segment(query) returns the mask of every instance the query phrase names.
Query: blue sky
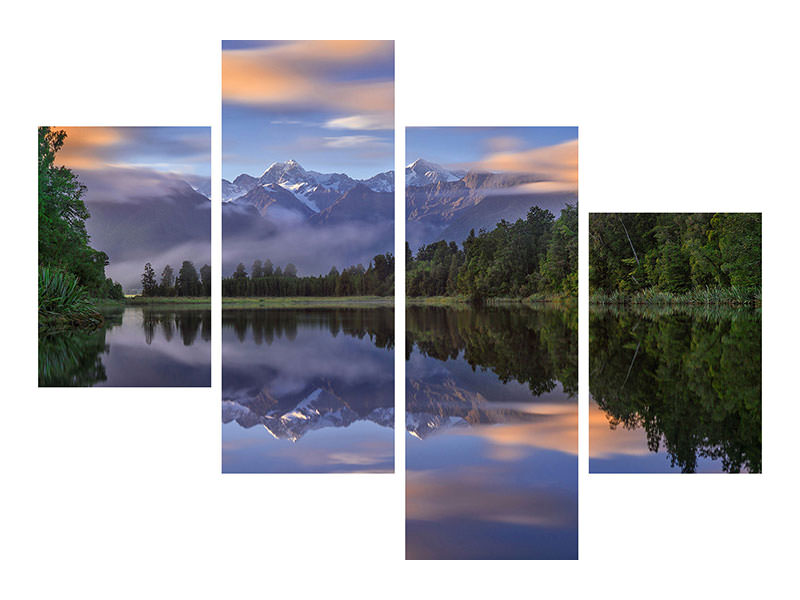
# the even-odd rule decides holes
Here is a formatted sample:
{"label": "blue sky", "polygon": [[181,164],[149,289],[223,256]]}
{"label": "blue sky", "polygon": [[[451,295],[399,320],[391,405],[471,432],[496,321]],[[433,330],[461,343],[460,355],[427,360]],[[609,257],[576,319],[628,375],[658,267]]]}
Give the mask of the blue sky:
{"label": "blue sky", "polygon": [[364,178],[393,168],[394,46],[392,41],[223,41],[223,96],[222,109],[223,177],[230,180],[242,173],[258,175],[273,162],[295,159],[306,168],[324,172],[344,172],[354,177]]}

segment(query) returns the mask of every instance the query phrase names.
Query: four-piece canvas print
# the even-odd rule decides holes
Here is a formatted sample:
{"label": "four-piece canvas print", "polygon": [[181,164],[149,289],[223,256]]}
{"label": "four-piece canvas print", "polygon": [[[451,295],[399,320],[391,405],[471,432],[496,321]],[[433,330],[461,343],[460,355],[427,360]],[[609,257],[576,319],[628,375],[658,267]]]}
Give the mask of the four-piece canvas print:
{"label": "four-piece canvas print", "polygon": [[[38,128],[38,386],[207,387],[211,385],[212,288],[221,290],[222,407],[222,473],[393,473],[395,465],[395,324],[395,293],[404,295],[405,333],[405,427],[406,559],[578,559],[578,127],[405,127],[405,222],[404,282],[395,282],[394,42],[390,41],[223,41],[222,46],[222,202],[212,203],[210,127],[43,126]],[[589,473],[761,473],[761,213],[597,213],[588,215],[589,310],[579,327],[588,327]],[[211,256],[211,207],[222,214],[222,261],[214,265]]]}

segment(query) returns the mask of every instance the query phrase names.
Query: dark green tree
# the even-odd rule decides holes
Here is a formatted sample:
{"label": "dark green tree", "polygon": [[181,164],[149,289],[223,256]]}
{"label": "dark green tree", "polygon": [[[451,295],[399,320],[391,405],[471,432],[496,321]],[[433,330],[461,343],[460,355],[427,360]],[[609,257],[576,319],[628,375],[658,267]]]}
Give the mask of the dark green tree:
{"label": "dark green tree", "polygon": [[143,275],[141,276],[142,290],[142,295],[147,296],[151,296],[156,295],[157,289],[158,287],[155,276],[155,272],[150,262],[145,264]]}

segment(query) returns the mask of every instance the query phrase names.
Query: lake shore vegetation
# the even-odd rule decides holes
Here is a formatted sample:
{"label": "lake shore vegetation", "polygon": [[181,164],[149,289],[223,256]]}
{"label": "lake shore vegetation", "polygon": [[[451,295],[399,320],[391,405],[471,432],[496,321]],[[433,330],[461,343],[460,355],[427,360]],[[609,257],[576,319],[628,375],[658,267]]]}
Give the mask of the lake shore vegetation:
{"label": "lake shore vegetation", "polygon": [[39,330],[91,327],[102,325],[102,317],[95,307],[98,299],[122,300],[123,296],[122,286],[104,275],[109,256],[91,247],[85,221],[91,216],[83,200],[86,188],[69,168],[55,165],[56,155],[65,143],[66,132],[48,127],[38,127],[38,268]]}
{"label": "lake shore vegetation", "polygon": [[415,256],[406,243],[406,292],[409,299],[444,297],[457,299],[464,298],[473,303],[481,304],[493,299],[525,299],[532,302],[577,297],[578,219],[577,205],[569,205],[562,210],[558,219],[548,210],[532,207],[525,218],[512,223],[502,220],[490,231],[480,230],[476,235],[473,229],[461,245],[442,240],[420,247]]}
{"label": "lake shore vegetation", "polygon": [[652,305],[761,305],[761,213],[605,213],[590,215],[590,246],[589,263],[590,304],[644,305]]}

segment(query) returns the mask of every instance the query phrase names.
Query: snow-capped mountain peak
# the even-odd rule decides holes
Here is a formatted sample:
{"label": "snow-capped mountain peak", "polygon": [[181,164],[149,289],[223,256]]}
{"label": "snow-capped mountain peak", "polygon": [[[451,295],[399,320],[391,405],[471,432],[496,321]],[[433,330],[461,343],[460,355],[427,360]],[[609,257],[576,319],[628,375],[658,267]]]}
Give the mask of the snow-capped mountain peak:
{"label": "snow-capped mountain peak", "polygon": [[435,163],[419,158],[406,167],[406,186],[422,186],[434,183],[457,181],[463,177],[465,173],[463,171],[449,170]]}

